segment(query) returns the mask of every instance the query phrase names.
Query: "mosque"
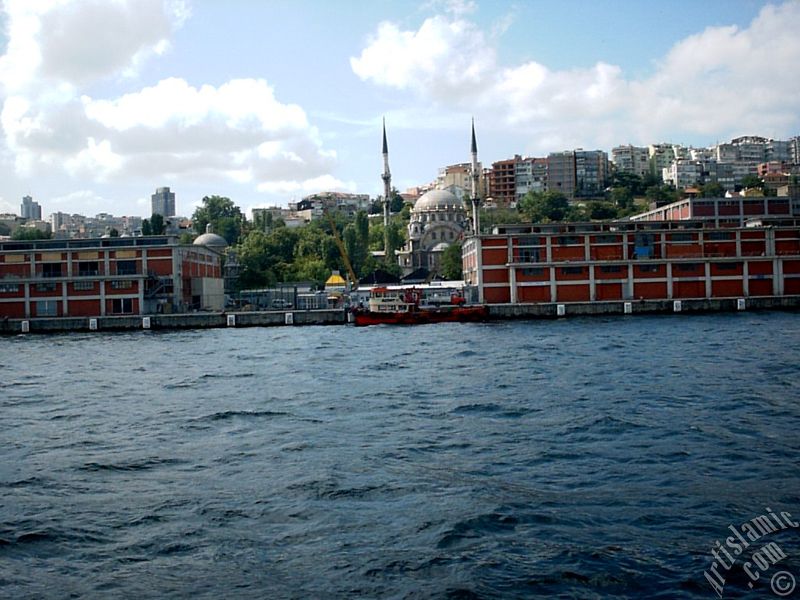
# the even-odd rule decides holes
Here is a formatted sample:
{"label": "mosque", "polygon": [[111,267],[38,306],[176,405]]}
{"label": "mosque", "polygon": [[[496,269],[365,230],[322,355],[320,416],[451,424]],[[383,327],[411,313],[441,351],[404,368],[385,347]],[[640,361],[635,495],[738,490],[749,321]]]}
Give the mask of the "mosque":
{"label": "mosque", "polygon": [[[403,277],[419,273],[426,273],[433,275],[440,273],[442,256],[447,248],[454,243],[459,243],[465,235],[477,230],[477,217],[479,201],[477,190],[478,174],[477,159],[477,147],[473,122],[471,139],[472,169],[471,176],[472,184],[471,197],[474,221],[471,225],[464,202],[451,192],[443,189],[435,189],[427,192],[417,200],[411,211],[410,221],[407,227],[407,242],[397,253],[397,258]],[[389,198],[391,191],[388,161],[388,148],[384,124],[383,142],[384,172],[382,176],[385,187],[384,198]],[[384,224],[388,225],[388,203],[384,200]]]}

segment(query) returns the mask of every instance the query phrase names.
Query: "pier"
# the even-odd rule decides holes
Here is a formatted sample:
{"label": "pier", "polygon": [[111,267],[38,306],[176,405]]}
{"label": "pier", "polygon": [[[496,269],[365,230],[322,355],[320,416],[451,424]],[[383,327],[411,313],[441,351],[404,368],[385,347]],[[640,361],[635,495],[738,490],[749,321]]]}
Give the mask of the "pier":
{"label": "pier", "polygon": [[[0,334],[9,334],[79,332],[108,332],[142,330],[159,330],[319,325],[342,325],[350,323],[346,309],[320,309],[322,310],[278,311],[210,312],[163,315],[38,318],[24,319],[3,319],[0,323]],[[648,314],[681,314],[770,310],[800,311],[800,296],[781,296],[777,297],[764,297],[708,299],[651,300],[595,302],[508,304],[489,304],[490,320],[525,320],[601,316],[618,316],[623,317]]]}

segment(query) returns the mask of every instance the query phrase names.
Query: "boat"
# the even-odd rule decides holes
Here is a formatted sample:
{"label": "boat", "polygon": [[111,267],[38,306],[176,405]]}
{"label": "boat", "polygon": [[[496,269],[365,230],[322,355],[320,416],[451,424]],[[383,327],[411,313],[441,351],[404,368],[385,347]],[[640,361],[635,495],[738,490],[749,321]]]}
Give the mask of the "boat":
{"label": "boat", "polygon": [[414,289],[390,289],[383,286],[372,289],[366,308],[361,307],[353,309],[353,320],[356,326],[363,326],[383,324],[410,325],[446,322],[478,322],[487,320],[489,316],[488,306],[482,305],[467,305],[465,299],[458,293],[451,295],[448,303],[425,303],[422,291]]}

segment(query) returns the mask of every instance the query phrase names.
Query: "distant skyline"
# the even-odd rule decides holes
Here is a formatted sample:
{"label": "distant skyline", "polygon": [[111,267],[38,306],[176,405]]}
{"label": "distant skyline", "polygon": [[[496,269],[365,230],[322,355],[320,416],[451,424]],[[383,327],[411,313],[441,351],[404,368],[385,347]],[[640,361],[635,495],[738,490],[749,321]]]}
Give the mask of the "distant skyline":
{"label": "distant skyline", "polygon": [[22,196],[29,195],[42,206],[44,217],[54,212],[149,216],[151,193],[165,185],[175,191],[177,214],[190,216],[204,195],[226,195],[244,209],[285,203],[319,190],[382,194],[381,120],[385,115],[393,185],[400,190],[435,179],[439,167],[469,160],[470,118],[475,118],[480,160],[484,165],[520,154],[534,156],[577,148],[610,150],[614,145],[670,142],[703,147],[746,134],[785,139],[800,134],[800,80],[794,73],[800,60],[800,1],[714,0],[653,3],[636,0],[543,2],[432,0],[416,3],[382,0],[369,3],[302,0],[114,0],[7,0],[0,11],[0,126],[0,212],[19,212]]}

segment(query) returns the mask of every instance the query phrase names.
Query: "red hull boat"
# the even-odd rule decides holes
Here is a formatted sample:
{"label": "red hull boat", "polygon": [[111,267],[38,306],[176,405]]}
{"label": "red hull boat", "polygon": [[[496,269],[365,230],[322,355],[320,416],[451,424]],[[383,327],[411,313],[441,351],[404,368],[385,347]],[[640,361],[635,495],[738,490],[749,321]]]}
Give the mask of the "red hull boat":
{"label": "red hull boat", "polygon": [[487,320],[489,316],[488,306],[447,306],[432,308],[420,308],[416,310],[391,312],[375,312],[363,309],[355,309],[354,314],[354,323],[358,326],[363,326],[383,324],[410,325],[446,322],[479,322]]}
{"label": "red hull boat", "polygon": [[445,300],[448,304],[427,305],[423,303],[423,294],[418,289],[391,290],[385,287],[373,288],[367,308],[358,308],[352,311],[355,325],[362,326],[384,324],[409,325],[448,322],[477,322],[487,320],[489,316],[488,307],[483,305],[467,306],[461,293],[455,293]]}

